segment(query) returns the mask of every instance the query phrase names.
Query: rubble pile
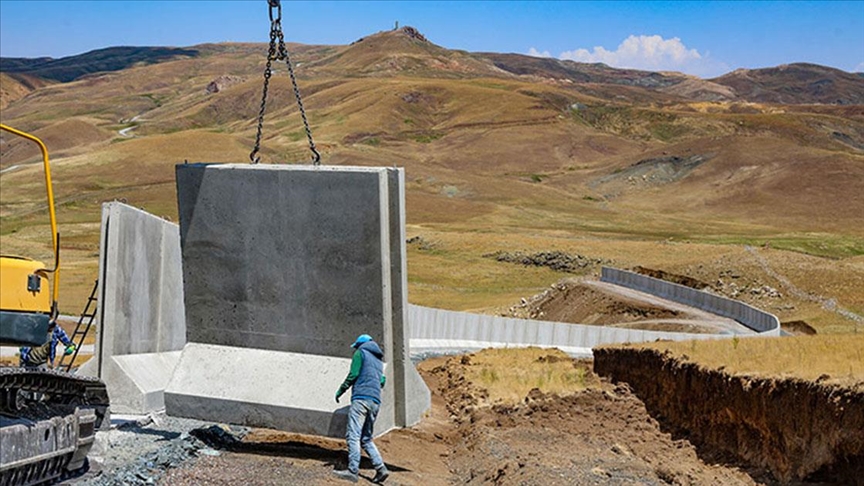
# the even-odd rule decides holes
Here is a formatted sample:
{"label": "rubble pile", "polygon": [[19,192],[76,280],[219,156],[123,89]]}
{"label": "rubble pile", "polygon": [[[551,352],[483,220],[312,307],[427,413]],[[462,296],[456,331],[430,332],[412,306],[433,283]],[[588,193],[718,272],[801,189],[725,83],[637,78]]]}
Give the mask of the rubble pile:
{"label": "rubble pile", "polygon": [[559,251],[547,251],[530,254],[518,251],[513,253],[502,251],[484,254],[483,258],[492,258],[500,262],[504,262],[520,264],[527,266],[547,267],[556,271],[568,273],[580,273],[587,268],[610,263],[608,260],[593,258],[577,254],[573,255]]}
{"label": "rubble pile", "polygon": [[156,484],[166,472],[201,456],[221,456],[221,449],[229,449],[233,445],[240,442],[249,429],[208,424],[198,421],[169,417],[159,414],[152,414],[141,419],[125,422],[115,426],[111,430],[99,432],[90,457],[91,471],[74,483],[89,486],[115,486]]}

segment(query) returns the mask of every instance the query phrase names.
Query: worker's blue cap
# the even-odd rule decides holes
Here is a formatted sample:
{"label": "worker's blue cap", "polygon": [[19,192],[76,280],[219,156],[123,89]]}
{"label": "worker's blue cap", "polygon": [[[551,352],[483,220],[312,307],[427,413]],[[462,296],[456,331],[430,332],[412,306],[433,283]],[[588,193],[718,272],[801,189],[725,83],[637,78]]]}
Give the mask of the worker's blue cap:
{"label": "worker's blue cap", "polygon": [[373,340],[373,339],[370,335],[366,334],[361,334],[363,335],[358,336],[354,343],[352,345],[353,348],[357,348],[361,345],[365,343]]}

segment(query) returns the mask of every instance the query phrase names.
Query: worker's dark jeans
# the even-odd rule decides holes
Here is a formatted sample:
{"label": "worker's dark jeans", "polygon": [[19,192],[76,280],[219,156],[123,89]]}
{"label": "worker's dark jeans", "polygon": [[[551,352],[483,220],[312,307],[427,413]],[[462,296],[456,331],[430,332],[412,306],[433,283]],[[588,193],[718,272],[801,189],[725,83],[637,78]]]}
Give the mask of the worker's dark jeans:
{"label": "worker's dark jeans", "polygon": [[379,404],[369,400],[358,399],[352,401],[348,416],[346,439],[348,447],[348,470],[356,475],[359,471],[361,448],[365,450],[376,470],[380,469],[384,464],[380,454],[372,440],[374,424],[379,410]]}

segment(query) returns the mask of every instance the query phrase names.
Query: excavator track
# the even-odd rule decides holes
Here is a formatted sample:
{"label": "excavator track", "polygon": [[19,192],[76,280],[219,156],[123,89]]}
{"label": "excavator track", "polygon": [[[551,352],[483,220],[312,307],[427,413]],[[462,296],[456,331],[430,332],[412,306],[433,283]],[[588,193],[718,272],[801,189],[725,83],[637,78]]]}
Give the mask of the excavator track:
{"label": "excavator track", "polygon": [[54,482],[83,467],[88,453],[95,439],[95,432],[109,416],[107,389],[101,380],[52,370],[0,367],[0,486],[27,486]]}

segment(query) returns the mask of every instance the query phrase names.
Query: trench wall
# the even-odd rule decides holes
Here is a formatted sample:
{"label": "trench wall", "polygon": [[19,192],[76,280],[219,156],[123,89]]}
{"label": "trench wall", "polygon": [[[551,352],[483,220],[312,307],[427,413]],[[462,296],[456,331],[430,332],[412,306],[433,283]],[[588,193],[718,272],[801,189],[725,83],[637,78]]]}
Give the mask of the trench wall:
{"label": "trench wall", "polygon": [[143,413],[165,407],[163,393],[186,340],[179,230],[176,224],[119,202],[103,203],[101,233],[97,315],[98,319],[96,347],[93,358],[82,366],[80,373],[99,377],[106,382],[113,411],[123,413]]}
{"label": "trench wall", "polygon": [[685,435],[702,450],[727,452],[752,465],[770,470],[781,482],[800,481],[809,478],[836,484],[864,484],[864,390],[855,390],[790,379],[768,379],[729,375],[721,371],[704,369],[693,363],[680,362],[669,354],[650,349],[600,347],[594,350],[594,371],[617,382],[626,382],[645,403],[649,411],[675,432]]}
{"label": "trench wall", "polygon": [[780,323],[776,316],[741,302],[680,285],[628,271],[606,267],[602,267],[601,276],[602,281],[644,292],[728,318],[734,319],[764,336],[779,336],[781,330]]}

